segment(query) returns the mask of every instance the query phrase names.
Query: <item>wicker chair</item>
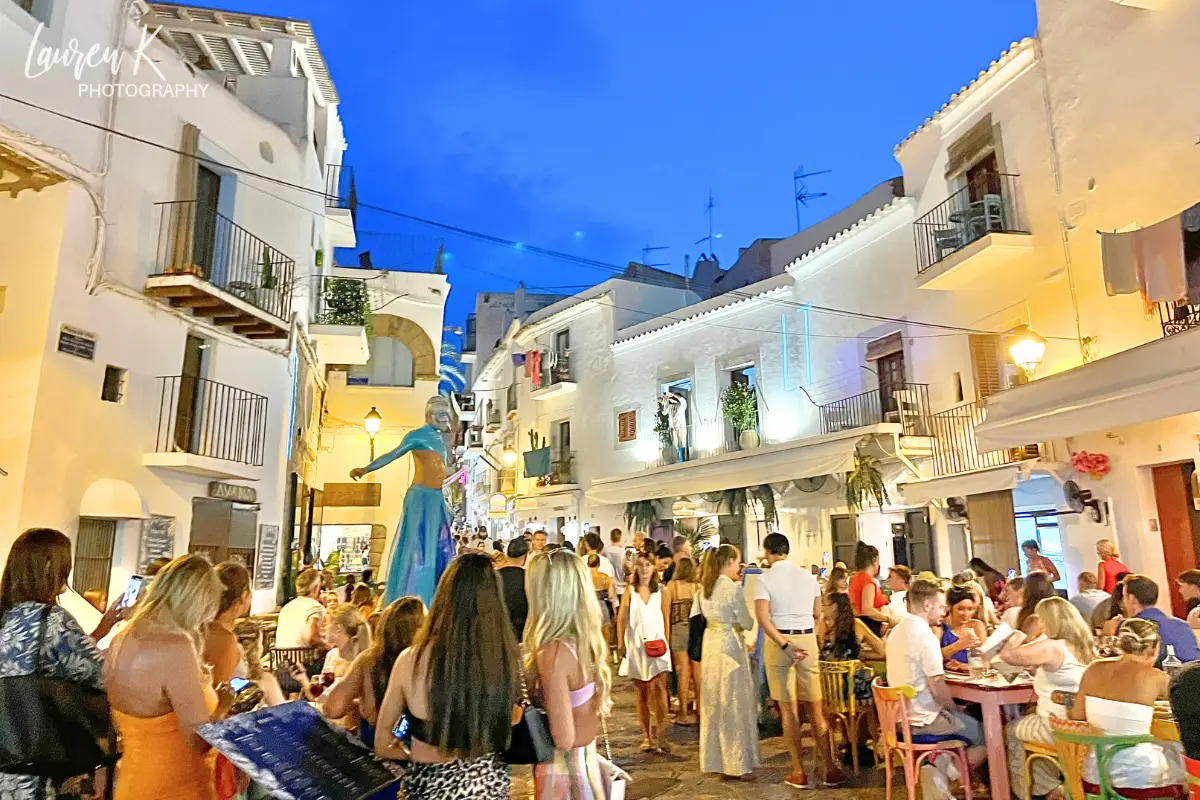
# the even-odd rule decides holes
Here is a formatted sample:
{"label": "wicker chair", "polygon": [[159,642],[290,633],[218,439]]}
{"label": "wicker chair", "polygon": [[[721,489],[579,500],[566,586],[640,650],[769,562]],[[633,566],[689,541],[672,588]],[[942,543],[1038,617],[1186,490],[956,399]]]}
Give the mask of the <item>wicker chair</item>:
{"label": "wicker chair", "polygon": [[[820,661],[819,668],[824,710],[830,724],[831,739],[836,728],[841,727],[851,752],[853,768],[856,775],[860,772],[858,732],[860,720],[870,714],[873,710],[870,705],[860,705],[854,691],[854,677],[863,664],[857,660],[847,661]],[[878,758],[877,752],[873,760],[877,762]]]}

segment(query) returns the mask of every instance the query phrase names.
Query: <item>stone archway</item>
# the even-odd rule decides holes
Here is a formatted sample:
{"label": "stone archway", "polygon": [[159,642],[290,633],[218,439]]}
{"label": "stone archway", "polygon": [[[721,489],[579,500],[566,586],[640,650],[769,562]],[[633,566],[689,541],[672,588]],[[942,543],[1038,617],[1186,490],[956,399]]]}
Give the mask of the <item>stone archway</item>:
{"label": "stone archway", "polygon": [[372,314],[371,336],[395,338],[407,346],[412,355],[414,381],[438,381],[438,358],[430,338],[420,326],[409,319],[387,314]]}

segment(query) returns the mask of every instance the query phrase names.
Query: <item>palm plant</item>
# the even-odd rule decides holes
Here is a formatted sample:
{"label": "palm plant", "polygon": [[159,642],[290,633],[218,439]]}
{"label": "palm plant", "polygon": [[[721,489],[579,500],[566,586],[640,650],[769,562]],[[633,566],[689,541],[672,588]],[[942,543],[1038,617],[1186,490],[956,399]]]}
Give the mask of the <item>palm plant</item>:
{"label": "palm plant", "polygon": [[859,511],[869,502],[874,502],[881,510],[890,500],[881,472],[879,459],[856,450],[853,471],[846,474],[846,501],[850,511]]}
{"label": "palm plant", "polygon": [[644,500],[642,501],[634,501],[627,503],[624,516],[626,524],[630,531],[640,531],[649,533],[658,519],[658,512],[654,500]]}
{"label": "palm plant", "polygon": [[439,366],[439,394],[448,397],[454,393],[462,392],[465,388],[466,382],[466,375],[460,360],[460,354],[453,344],[446,342],[442,342],[441,355]]}
{"label": "palm plant", "polygon": [[778,524],[778,516],[774,492],[769,484],[763,484],[749,489],[750,496],[761,504],[763,512],[763,519],[773,523]]}

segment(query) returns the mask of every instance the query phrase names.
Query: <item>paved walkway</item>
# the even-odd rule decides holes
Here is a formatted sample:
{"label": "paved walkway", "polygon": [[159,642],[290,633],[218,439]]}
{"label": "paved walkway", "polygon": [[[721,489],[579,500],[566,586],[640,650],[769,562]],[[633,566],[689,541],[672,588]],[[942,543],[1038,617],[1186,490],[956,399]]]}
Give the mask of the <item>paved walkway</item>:
{"label": "paved walkway", "polygon": [[[782,739],[777,736],[760,740],[761,765],[750,780],[728,781],[716,775],[700,773],[698,761],[698,727],[676,725],[667,737],[673,752],[670,756],[642,754],[638,749],[642,736],[636,719],[634,694],[631,683],[626,679],[616,678],[613,716],[610,720],[610,735],[614,760],[631,774],[635,780],[629,785],[628,800],[687,798],[691,800],[707,800],[719,798],[739,798],[761,800],[822,797],[837,800],[884,800],[884,773],[867,763],[863,765],[859,776],[849,775],[849,781],[838,789],[797,790],[785,785],[782,780],[789,770],[789,760]],[[513,797],[520,800],[531,796],[529,769],[514,771]],[[903,779],[900,775],[894,797],[904,798]],[[810,745],[808,760],[810,765],[813,752]]]}

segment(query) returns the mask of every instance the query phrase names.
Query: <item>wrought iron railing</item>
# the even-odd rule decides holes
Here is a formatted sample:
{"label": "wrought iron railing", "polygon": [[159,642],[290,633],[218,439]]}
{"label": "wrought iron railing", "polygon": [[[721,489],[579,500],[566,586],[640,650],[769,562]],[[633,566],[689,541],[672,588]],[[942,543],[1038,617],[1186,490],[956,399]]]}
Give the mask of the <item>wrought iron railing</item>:
{"label": "wrought iron railing", "polygon": [[1200,328],[1200,305],[1183,302],[1166,302],[1158,304],[1158,310],[1164,335],[1171,335],[1195,328]]}
{"label": "wrought iron railing", "polygon": [[499,407],[489,402],[487,408],[485,424],[490,432],[500,427],[502,420],[502,415]]}
{"label": "wrought iron railing", "polygon": [[255,466],[263,466],[266,437],[268,398],[239,388],[191,375],[159,377],[160,403],[155,452],[182,452]]}
{"label": "wrought iron railing", "polygon": [[739,437],[723,419],[717,419],[688,424],[682,427],[676,427],[662,433],[655,433],[659,447],[658,456],[649,463],[648,467],[656,467],[702,459],[736,451],[741,449]]}
{"label": "wrought iron railing", "polygon": [[352,167],[343,165],[326,165],[326,207],[355,210],[357,204],[357,194]]}
{"label": "wrought iron railing", "polygon": [[936,476],[943,476],[1012,463],[1022,460],[1026,457],[1025,450],[1020,448],[988,451],[980,451],[975,433],[976,427],[986,419],[986,407],[977,401],[966,403],[929,416],[934,442],[933,468]]}
{"label": "wrought iron railing", "polygon": [[547,388],[560,383],[569,382],[573,380],[569,353],[559,353],[552,350],[547,351],[541,351],[541,371],[539,376],[540,380],[533,385],[534,390]]}
{"label": "wrought iron railing", "polygon": [[155,204],[159,215],[159,233],[157,268],[159,275],[192,274],[254,306],[283,320],[290,320],[295,274],[295,261],[223,215],[193,201],[172,201]]}
{"label": "wrought iron railing", "polygon": [[313,323],[317,324],[355,326],[366,326],[370,320],[371,308],[367,284],[364,279],[323,276],[319,276],[314,279]]}
{"label": "wrought iron railing", "polygon": [[823,433],[831,433],[885,423],[899,423],[902,427],[902,436],[930,436],[928,388],[926,384],[902,383],[891,386],[886,392],[876,389],[819,406]]}
{"label": "wrought iron railing", "polygon": [[1019,203],[1019,175],[987,174],[965,186],[914,223],[914,233],[919,273],[923,272],[949,255],[990,233],[1027,233]]}
{"label": "wrought iron railing", "polygon": [[550,465],[550,473],[542,478],[538,479],[537,486],[567,485],[576,483],[574,468],[574,452],[569,453],[555,453]]}

